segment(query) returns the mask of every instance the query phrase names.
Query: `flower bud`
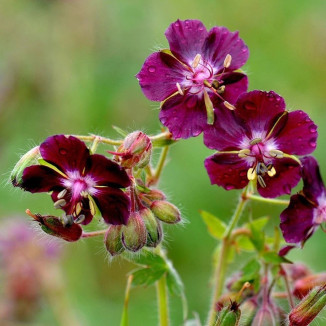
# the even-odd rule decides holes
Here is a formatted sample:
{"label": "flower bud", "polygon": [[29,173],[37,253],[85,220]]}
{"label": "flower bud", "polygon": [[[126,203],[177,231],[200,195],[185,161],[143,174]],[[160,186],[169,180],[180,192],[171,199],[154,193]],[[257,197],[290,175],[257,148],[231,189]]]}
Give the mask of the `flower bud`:
{"label": "flower bud", "polygon": [[235,326],[239,325],[239,321],[241,316],[241,312],[237,303],[233,301],[233,302],[230,303],[230,305],[222,309],[218,314],[215,326]]}
{"label": "flower bud", "polygon": [[145,226],[147,230],[147,239],[146,246],[151,247],[155,247],[161,242],[162,236],[162,229],[160,223],[155,217],[150,209],[146,208],[143,209],[138,212],[141,216],[145,224]]}
{"label": "flower bud", "polygon": [[10,175],[10,179],[13,185],[16,186],[20,186],[21,182],[21,177],[25,168],[36,163],[37,158],[40,156],[39,147],[40,146],[36,146],[22,156],[13,169]]}
{"label": "flower bud", "polygon": [[253,321],[251,325],[254,326],[276,326],[276,320],[275,320],[273,311],[267,306],[265,305],[263,305],[257,312]]}
{"label": "flower bud", "polygon": [[166,198],[165,194],[161,191],[156,189],[152,189],[148,192],[143,194],[142,195],[151,201],[160,200],[165,200]]}
{"label": "flower bud", "polygon": [[304,326],[309,325],[312,321],[325,306],[326,304],[326,283],[322,287],[316,288],[310,291],[310,292],[296,307],[292,309],[289,315],[289,326]]}
{"label": "flower bud", "polygon": [[241,308],[242,316],[240,322],[242,326],[251,326],[252,324],[253,319],[257,311],[258,307],[257,301],[255,299],[251,298],[247,300],[242,304],[241,303]]}
{"label": "flower bud", "polygon": [[317,286],[320,286],[326,283],[326,273],[322,273],[318,274],[312,274],[298,280],[294,282],[294,288],[293,293],[297,298],[301,299],[307,295],[311,289]]}
{"label": "flower bud", "polygon": [[114,256],[118,255],[124,251],[124,248],[122,243],[121,236],[122,226],[120,225],[110,225],[105,235],[104,241],[107,251],[112,255],[110,256]]}
{"label": "flower bud", "polygon": [[26,213],[39,223],[43,231],[49,234],[63,239],[69,242],[73,242],[79,240],[82,234],[82,229],[80,225],[75,223],[64,225],[61,219],[55,216],[43,216],[39,214],[34,215],[27,209]]}
{"label": "flower bud", "polygon": [[160,200],[158,200],[153,202],[150,208],[156,217],[163,222],[171,224],[173,224],[177,223],[181,221],[181,216],[180,212],[176,206],[166,201]]}
{"label": "flower bud", "polygon": [[130,214],[127,225],[122,227],[122,242],[125,248],[131,251],[135,252],[139,250],[146,244],[147,236],[147,232],[144,221],[138,212],[134,212]]}

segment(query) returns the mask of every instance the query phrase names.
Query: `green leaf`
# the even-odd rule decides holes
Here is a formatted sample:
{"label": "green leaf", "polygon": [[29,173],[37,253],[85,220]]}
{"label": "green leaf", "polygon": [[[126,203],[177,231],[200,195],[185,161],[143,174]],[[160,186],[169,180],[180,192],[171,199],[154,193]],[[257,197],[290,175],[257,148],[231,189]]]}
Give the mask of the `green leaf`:
{"label": "green leaf", "polygon": [[200,211],[201,216],[205,223],[211,236],[219,240],[221,240],[226,230],[226,226],[224,222],[223,222],[215,216],[210,213],[206,211]]}
{"label": "green leaf", "polygon": [[279,256],[276,252],[266,252],[262,254],[262,257],[266,263],[276,264],[287,263],[292,263],[292,262],[284,257]]}
{"label": "green leaf", "polygon": [[264,248],[265,240],[265,236],[264,232],[263,232],[256,227],[255,226],[252,222],[250,225],[250,229],[252,234],[250,238],[251,241],[258,252],[261,252]]}
{"label": "green leaf", "polygon": [[184,292],[184,286],[182,281],[179,275],[173,266],[169,266],[169,268],[166,277],[168,289],[171,295],[182,296]]}
{"label": "green leaf", "polygon": [[265,226],[269,220],[269,217],[267,216],[263,216],[265,217],[261,217],[254,220],[249,223],[247,223],[247,227],[251,228],[250,227],[250,225],[252,225],[258,230],[262,230]]}
{"label": "green leaf", "polygon": [[132,284],[135,286],[144,285],[144,286],[148,286],[152,284],[158,280],[163,276],[166,271],[166,269],[162,268],[141,268],[143,269],[138,269],[131,273],[133,276]]}
{"label": "green leaf", "polygon": [[166,262],[164,260],[161,256],[150,251],[145,249],[143,249],[140,255],[124,254],[123,255],[125,259],[136,264],[144,266],[157,268],[161,268],[166,270],[167,268]]}
{"label": "green leaf", "polygon": [[236,238],[236,241],[238,248],[244,251],[248,251],[250,252],[255,250],[255,248],[253,244],[249,238],[245,235],[241,235]]}

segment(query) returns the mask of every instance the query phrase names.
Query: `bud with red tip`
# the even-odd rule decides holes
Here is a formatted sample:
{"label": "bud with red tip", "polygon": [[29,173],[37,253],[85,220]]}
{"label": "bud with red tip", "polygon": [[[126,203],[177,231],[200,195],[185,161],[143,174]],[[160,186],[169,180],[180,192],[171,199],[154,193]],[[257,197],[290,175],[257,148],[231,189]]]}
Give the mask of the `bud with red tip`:
{"label": "bud with red tip", "polygon": [[215,326],[238,326],[240,321],[241,313],[238,303],[234,301],[232,301],[228,306],[223,308],[218,314],[217,319],[214,325]]}
{"label": "bud with red tip", "polygon": [[179,209],[174,205],[169,202],[162,200],[158,200],[153,202],[150,208],[156,217],[157,218],[163,222],[170,224],[174,224],[180,222],[181,220],[181,215]]}
{"label": "bud with red tip", "polygon": [[311,289],[317,286],[320,286],[326,283],[326,273],[321,273],[319,274],[312,274],[302,278],[298,279],[294,284],[294,288],[293,293],[297,298],[301,299],[307,295]]}
{"label": "bud with red tip", "polygon": [[162,238],[162,228],[160,223],[155,217],[150,209],[146,208],[143,209],[138,212],[141,216],[144,222],[147,232],[147,239],[146,246],[151,247],[155,247],[161,242]]}
{"label": "bud with red tip", "polygon": [[107,251],[113,256],[114,256],[118,255],[124,251],[124,249],[121,238],[122,230],[122,226],[120,225],[110,225],[110,226],[107,231],[105,236],[104,241]]}

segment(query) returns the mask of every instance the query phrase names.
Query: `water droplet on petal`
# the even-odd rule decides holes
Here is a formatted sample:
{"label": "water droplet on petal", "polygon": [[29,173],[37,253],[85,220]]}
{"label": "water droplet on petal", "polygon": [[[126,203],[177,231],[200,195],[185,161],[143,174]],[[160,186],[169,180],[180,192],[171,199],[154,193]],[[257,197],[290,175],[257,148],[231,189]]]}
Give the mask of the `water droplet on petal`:
{"label": "water droplet on petal", "polygon": [[257,110],[257,107],[256,107],[255,103],[254,103],[250,101],[246,101],[244,104],[244,108],[248,110]]}
{"label": "water droplet on petal", "polygon": [[60,147],[59,152],[61,155],[66,155],[67,154],[67,150],[63,148],[61,148]]}
{"label": "water droplet on petal", "polygon": [[317,129],[317,126],[316,125],[312,125],[309,127],[309,131],[312,133],[316,133]]}
{"label": "water droplet on petal", "polygon": [[229,178],[229,175],[225,173],[224,176],[224,178]]}
{"label": "water droplet on petal", "polygon": [[242,171],[239,173],[240,177],[243,177],[247,175],[247,172],[246,171]]}
{"label": "water droplet on petal", "polygon": [[316,142],[314,141],[310,141],[309,144],[312,148],[315,148],[316,146]]}
{"label": "water droplet on petal", "polygon": [[283,190],[286,194],[290,194],[291,192],[291,187],[292,189],[291,185],[287,184],[283,186]]}
{"label": "water droplet on petal", "polygon": [[230,183],[229,185],[228,183],[225,187],[226,190],[231,190],[236,188],[232,185]]}
{"label": "water droplet on petal", "polygon": [[150,73],[154,73],[156,70],[157,69],[153,66],[149,66],[148,69],[148,70]]}

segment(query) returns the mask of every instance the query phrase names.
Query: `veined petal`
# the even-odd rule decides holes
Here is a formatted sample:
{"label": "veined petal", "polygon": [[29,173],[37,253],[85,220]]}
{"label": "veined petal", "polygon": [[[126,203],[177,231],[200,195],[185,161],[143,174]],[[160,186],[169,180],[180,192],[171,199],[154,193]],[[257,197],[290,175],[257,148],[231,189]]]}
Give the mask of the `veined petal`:
{"label": "veined petal", "polygon": [[239,158],[237,154],[219,154],[217,153],[205,159],[205,167],[208,173],[211,183],[216,185],[221,186],[227,190],[238,189],[242,189],[248,184],[247,173],[249,166],[247,162],[243,159]]}
{"label": "veined petal", "polygon": [[32,193],[47,192],[51,191],[55,189],[63,189],[62,182],[63,177],[50,168],[45,166],[38,165],[34,165],[29,167],[25,168],[22,176],[22,181],[21,188]]}
{"label": "veined petal", "polygon": [[204,100],[197,95],[188,94],[182,95],[177,95],[164,102],[161,109],[159,117],[162,124],[169,128],[169,130],[172,134],[174,139],[182,138],[184,139],[197,136],[202,132],[207,123],[207,115]]}
{"label": "veined petal", "polygon": [[270,198],[274,198],[282,195],[291,193],[291,189],[297,185],[301,178],[300,171],[300,165],[295,161],[291,159],[287,158],[273,160],[273,167],[275,168],[276,174],[271,177],[267,174],[263,177],[266,187],[261,187],[259,182],[257,186],[259,194],[264,197]]}
{"label": "veined petal", "polygon": [[78,170],[81,175],[84,168],[87,160],[89,156],[89,151],[84,142],[81,141],[75,137],[71,136],[67,137],[64,135],[56,135],[47,138],[40,146],[40,152],[43,159],[54,165],[59,168],[62,172]]}
{"label": "veined petal", "polygon": [[109,187],[104,187],[99,189],[93,197],[102,215],[102,216],[106,223],[111,224],[117,225],[122,224],[127,224],[128,219],[130,214],[130,199],[122,190]]}
{"label": "veined petal", "polygon": [[202,49],[205,39],[208,34],[206,29],[202,22],[198,20],[186,20],[184,21],[178,20],[171,24],[166,31],[165,35],[168,41],[172,52],[178,59],[188,64],[190,67],[196,55],[202,53]]}
{"label": "veined petal", "polygon": [[300,243],[305,241],[313,234],[315,226],[313,222],[314,212],[314,207],[304,196],[300,195],[295,195],[291,197],[289,207],[284,210],[280,215],[281,221],[280,227],[283,234],[284,239],[289,243]]}
{"label": "veined petal", "polygon": [[177,83],[181,84],[185,79],[184,73],[187,68],[183,65],[175,58],[173,56],[163,52],[155,52],[148,57],[139,73],[136,76],[145,95],[149,99],[153,101],[162,101],[178,90],[176,85]]}
{"label": "veined petal", "polygon": [[218,26],[213,28],[209,31],[203,47],[203,55],[205,59],[213,64],[213,66],[221,68],[227,55],[230,54],[232,58],[231,65],[227,68],[230,70],[235,70],[243,66],[247,61],[249,56],[249,52],[248,48],[240,37],[238,32],[230,32],[227,28]]}

